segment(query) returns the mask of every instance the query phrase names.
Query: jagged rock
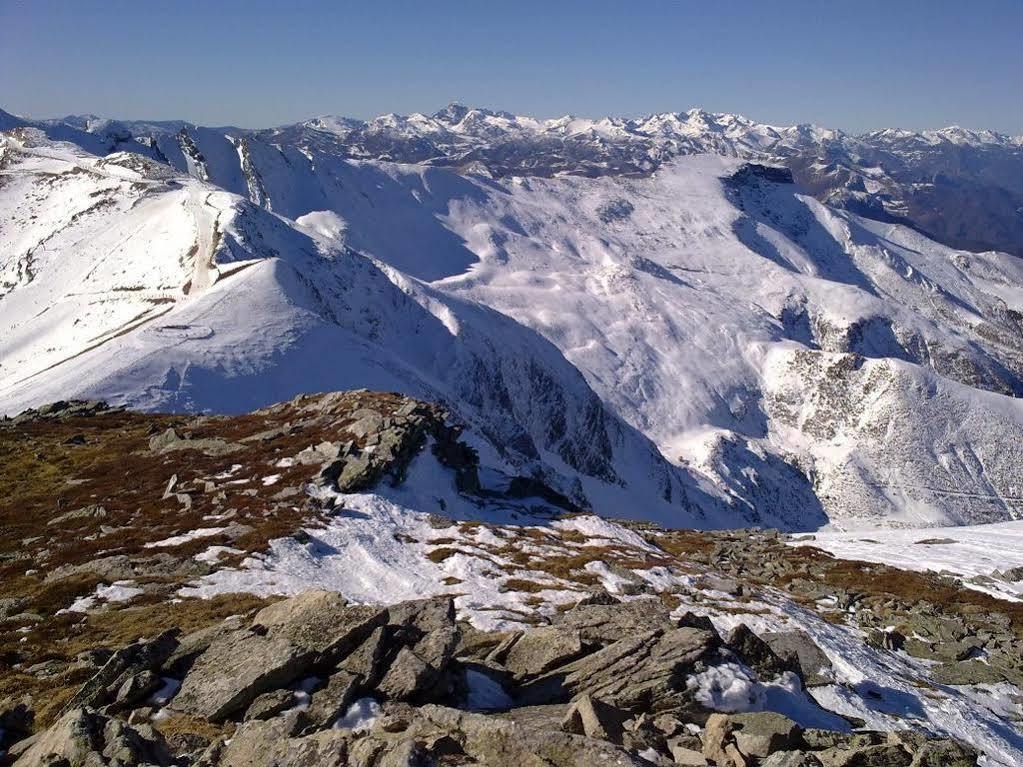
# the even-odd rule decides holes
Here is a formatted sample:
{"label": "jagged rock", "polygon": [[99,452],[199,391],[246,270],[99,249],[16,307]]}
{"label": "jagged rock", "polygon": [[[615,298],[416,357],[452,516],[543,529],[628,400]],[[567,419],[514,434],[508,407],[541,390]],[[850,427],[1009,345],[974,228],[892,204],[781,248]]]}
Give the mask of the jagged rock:
{"label": "jagged rock", "polygon": [[658,598],[643,598],[620,604],[579,604],[564,613],[552,617],[553,626],[578,630],[584,642],[602,645],[607,645],[637,633],[674,628],[675,624],[670,620],[668,610]]}
{"label": "jagged rock", "polygon": [[26,695],[19,699],[6,699],[0,702],[0,751],[7,749],[14,743],[27,737],[31,731],[35,715],[32,705],[32,697]]}
{"label": "jagged rock", "polygon": [[800,729],[796,723],[784,716],[773,712],[754,712],[743,714],[713,714],[708,718],[702,736],[704,756],[716,762],[727,764],[737,762],[737,756],[742,759],[749,757],[763,758],[776,751],[793,749],[798,746]]}
{"label": "jagged rock", "polygon": [[715,574],[707,574],[698,579],[697,586],[702,589],[721,592],[733,596],[740,596],[743,592],[743,585],[733,578],[728,577]]}
{"label": "jagged rock", "polygon": [[577,629],[554,626],[536,628],[525,631],[510,645],[501,662],[506,669],[516,677],[525,678],[542,674],[557,666],[562,665],[580,656],[584,650],[581,632]]}
{"label": "jagged rock", "polygon": [[325,686],[313,693],[310,703],[304,717],[312,727],[318,729],[329,726],[345,713],[347,709],[357,696],[362,681],[360,677],[345,671],[338,671],[330,676]]}
{"label": "jagged rock", "polygon": [[171,765],[171,758],[161,735],[148,725],[132,727],[119,720],[109,718],[88,709],[77,708],[69,711],[34,741],[17,759],[14,767],[98,767],[102,765],[113,767],[133,767],[144,764],[159,765]]}
{"label": "jagged rock", "polygon": [[164,664],[164,671],[170,676],[177,678],[184,678],[196,658],[204,652],[216,639],[243,628],[245,624],[242,616],[233,616],[225,620],[190,633],[179,638],[177,647]]}
{"label": "jagged rock", "polygon": [[389,625],[413,626],[423,632],[429,632],[437,629],[455,626],[455,611],[453,599],[449,596],[439,596],[420,600],[412,600],[393,605],[388,608],[388,621]]}
{"label": "jagged rock", "polygon": [[125,680],[116,693],[114,702],[111,706],[111,710],[122,710],[130,708],[144,701],[152,694],[163,686],[162,677],[150,670],[144,670],[131,676]]}
{"label": "jagged rock", "polygon": [[904,646],[905,651],[911,656],[933,660],[953,662],[966,660],[977,653],[985,644],[977,637],[967,637],[961,640],[945,642],[930,643],[914,638],[907,639]]}
{"label": "jagged rock", "polygon": [[269,719],[292,707],[296,701],[293,691],[286,689],[279,689],[264,693],[256,697],[246,710],[244,716],[245,721]]}
{"label": "jagged rock", "polygon": [[676,744],[669,740],[668,743],[668,748],[673,760],[676,765],[682,765],[686,767],[706,767],[709,763],[707,759],[700,751]]}
{"label": "jagged rock", "polygon": [[899,744],[879,744],[850,749],[829,749],[815,754],[825,767],[909,767],[912,762],[912,757],[907,749]]}
{"label": "jagged rock", "polygon": [[1004,570],[996,570],[992,572],[992,577],[1009,582],[1017,583],[1023,581],[1023,566],[1020,567],[1008,568]]}
{"label": "jagged rock", "polygon": [[784,662],[798,671],[806,687],[828,684],[833,681],[832,663],[808,633],[800,630],[779,632],[767,632],[760,636]]}
{"label": "jagged rock", "polygon": [[729,648],[739,656],[746,665],[753,669],[763,678],[767,678],[778,675],[785,671],[798,671],[798,666],[784,661],[775,653],[768,643],[759,637],[743,623],[739,623],[730,633],[725,643]]}
{"label": "jagged rock", "polygon": [[[62,709],[62,713],[85,707],[99,707],[111,703],[131,678],[143,672],[158,672],[177,647],[176,630],[171,630],[163,633],[151,641],[141,641],[133,643],[115,652],[97,673],[87,681]],[[130,684],[125,692],[126,696],[131,689]]]}
{"label": "jagged rock", "polygon": [[995,667],[977,660],[970,660],[951,663],[946,663],[933,667],[930,671],[931,678],[935,683],[953,685],[982,684],[996,684],[1005,680],[1005,675]]}
{"label": "jagged rock", "polygon": [[283,686],[319,667],[329,668],[365,640],[372,631],[386,621],[386,610],[371,607],[349,606],[333,592],[309,591],[295,597],[272,605],[258,612],[250,629],[230,632],[215,639],[195,661],[174,701],[175,709],[217,721],[244,709],[261,693]]}
{"label": "jagged rock", "polygon": [[594,699],[589,695],[584,693],[570,704],[561,723],[561,729],[567,732],[608,741],[618,744],[622,744],[623,725],[628,715],[619,709]]}
{"label": "jagged rock", "polygon": [[454,742],[465,755],[488,767],[612,767],[638,767],[649,763],[615,745],[603,741],[551,730],[533,730],[501,717],[489,717],[434,705],[426,705],[417,710],[404,735],[418,741],[435,740],[442,734]]}
{"label": "jagged rock", "polygon": [[554,669],[522,687],[518,693],[521,703],[532,704],[562,700],[577,694],[586,693],[617,706],[628,709],[639,705],[656,710],[659,706],[672,702],[677,703],[685,688],[684,679],[687,671],[716,646],[717,636],[694,628],[679,628],[666,631],[660,629],[636,633],[626,632],[624,638],[596,652]]}
{"label": "jagged rock", "polygon": [[163,454],[175,451],[188,450],[195,450],[211,457],[220,457],[244,449],[243,445],[228,442],[222,439],[214,438],[191,439],[180,437],[173,428],[169,428],[160,434],[152,437],[149,442],[150,451],[157,454]]}
{"label": "jagged rock", "polygon": [[345,733],[331,729],[323,730],[301,737],[292,737],[294,723],[288,716],[274,719],[245,722],[238,727],[228,741],[221,741],[211,745],[196,763],[196,767],[257,767],[263,765],[272,765],[276,767],[348,767],[353,764],[348,757],[350,737]]}
{"label": "jagged rock", "polygon": [[434,678],[434,671],[409,648],[403,647],[395,658],[381,681],[377,686],[377,691],[389,700],[408,700],[426,688],[426,682]]}
{"label": "jagged rock", "polygon": [[809,749],[814,751],[832,748],[839,748],[848,750],[873,745],[883,744],[887,740],[882,733],[874,732],[866,732],[844,733],[831,730],[825,730],[813,728],[808,728],[802,731],[802,739]]}
{"label": "jagged rock", "polygon": [[266,637],[243,630],[230,633],[215,640],[205,652],[196,659],[173,703],[175,709],[214,721],[218,721],[247,708],[255,698],[265,692],[284,686],[307,673],[315,661],[316,654],[295,646],[284,637]]}
{"label": "jagged rock", "polygon": [[760,767],[821,767],[821,762],[814,754],[802,751],[795,750],[793,751],[779,751],[772,754],[767,757],[760,762]]}
{"label": "jagged rock", "polygon": [[380,671],[380,667],[386,645],[386,635],[384,627],[377,627],[363,643],[338,664],[338,668],[360,677],[365,685],[371,686],[376,684]]}
{"label": "jagged rock", "polygon": [[105,518],[107,515],[107,511],[103,506],[97,505],[90,505],[61,514],[47,521],[47,526],[59,525],[72,520],[81,519],[92,519]]}
{"label": "jagged rock", "polygon": [[907,638],[900,632],[893,630],[889,631],[873,630],[868,633],[865,640],[867,644],[877,648],[892,651],[897,651],[903,649]]}
{"label": "jagged rock", "polygon": [[911,767],[975,767],[978,763],[978,756],[976,752],[957,742],[950,740],[932,740],[924,743],[914,754]]}

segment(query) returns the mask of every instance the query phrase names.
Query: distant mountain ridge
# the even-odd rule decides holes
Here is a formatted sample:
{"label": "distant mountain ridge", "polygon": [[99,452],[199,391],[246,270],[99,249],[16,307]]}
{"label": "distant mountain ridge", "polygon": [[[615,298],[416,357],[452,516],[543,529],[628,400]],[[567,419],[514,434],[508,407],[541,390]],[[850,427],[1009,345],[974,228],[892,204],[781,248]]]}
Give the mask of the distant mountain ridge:
{"label": "distant mountain ridge", "polygon": [[[1023,138],[955,126],[919,132],[885,128],[857,136],[815,125],[771,126],[737,115],[694,110],[655,114],[640,118],[578,118],[570,116],[544,120],[453,103],[434,114],[384,115],[366,121],[329,115],[270,129],[202,128],[183,121],[119,121],[86,115],[31,122],[0,113],[0,125],[31,124],[44,130],[52,139],[72,141],[95,153],[126,150],[144,153],[186,172],[203,166],[202,160],[185,156],[226,141],[239,147],[231,173],[247,178],[248,197],[258,204],[273,207],[274,200],[260,197],[257,164],[245,169],[244,151],[314,151],[349,158],[432,165],[484,176],[645,175],[678,156],[707,152],[786,166],[820,201],[880,220],[906,223],[945,245],[972,250],[999,250],[1023,257]],[[209,177],[228,183],[227,170],[206,168]]]}

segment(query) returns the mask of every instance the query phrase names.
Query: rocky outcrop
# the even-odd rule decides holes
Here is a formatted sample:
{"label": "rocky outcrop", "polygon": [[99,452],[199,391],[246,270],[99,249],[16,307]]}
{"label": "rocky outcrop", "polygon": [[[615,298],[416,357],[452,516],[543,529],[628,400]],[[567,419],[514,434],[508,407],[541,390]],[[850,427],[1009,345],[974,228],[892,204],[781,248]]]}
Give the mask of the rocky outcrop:
{"label": "rocky outcrop", "polygon": [[[72,707],[46,731],[15,744],[18,767],[157,764],[203,767],[305,767],[455,765],[574,767],[610,765],[824,766],[922,767],[975,764],[976,755],[955,742],[917,735],[805,730],[778,712],[717,713],[693,699],[688,679],[718,664],[734,664],[738,657],[763,667],[765,673],[801,671],[800,664],[784,660],[786,649],[818,673],[812,649],[801,636],[771,637],[780,653],[773,653],[767,640],[742,625],[725,639],[691,614],[675,620],[661,600],[640,599],[619,605],[583,603],[559,614],[556,625],[515,632],[462,631],[449,598],[424,599],[385,607],[352,606],[333,592],[309,591],[187,636],[174,631],[115,651],[72,700]],[[470,710],[474,690],[481,686],[506,698],[499,713]],[[190,722],[191,730],[177,731],[171,748],[147,721],[160,709],[155,721]],[[178,674],[181,690],[156,696],[153,689],[175,687]]]}
{"label": "rocky outcrop", "polygon": [[137,765],[170,765],[173,761],[161,736],[149,725],[133,727],[118,719],[107,717],[90,710],[78,708],[69,711],[50,728],[41,734],[15,761],[15,767],[94,767],[100,765],[115,767],[133,767]]}
{"label": "rocky outcrop", "polygon": [[380,608],[348,606],[342,598],[330,592],[310,591],[290,600],[283,601],[258,612],[249,627],[228,633],[214,640],[197,659],[183,682],[175,701],[175,708],[216,722],[246,709],[257,696],[276,688],[283,687],[318,670],[329,668],[363,642],[376,627],[385,622],[387,613]]}

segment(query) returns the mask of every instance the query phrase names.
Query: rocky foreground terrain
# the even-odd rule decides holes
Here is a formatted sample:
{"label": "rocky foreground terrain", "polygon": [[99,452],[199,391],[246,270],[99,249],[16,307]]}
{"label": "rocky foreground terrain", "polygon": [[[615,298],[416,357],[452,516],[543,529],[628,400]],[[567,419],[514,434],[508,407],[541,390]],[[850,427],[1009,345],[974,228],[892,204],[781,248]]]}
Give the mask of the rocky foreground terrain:
{"label": "rocky foreground terrain", "polygon": [[804,541],[762,530],[684,531],[596,518],[531,476],[491,476],[443,408],[399,395],[358,391],[303,397],[242,416],[153,415],[129,412],[94,402],[60,402],[0,422],[0,747],[14,765],[489,765],[715,765],[726,767],[1012,765],[1022,760],[1023,608],[950,577],[834,558]]}

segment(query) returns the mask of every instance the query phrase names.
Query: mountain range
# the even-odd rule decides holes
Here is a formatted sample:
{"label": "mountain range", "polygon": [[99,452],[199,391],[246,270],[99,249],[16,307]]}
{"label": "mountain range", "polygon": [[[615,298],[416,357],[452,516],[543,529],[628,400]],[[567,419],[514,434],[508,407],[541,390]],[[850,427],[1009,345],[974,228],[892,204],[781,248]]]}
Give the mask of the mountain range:
{"label": "mountain range", "polygon": [[971,250],[997,250],[1023,256],[1023,138],[955,127],[919,132],[887,128],[856,136],[815,125],[771,126],[734,114],[713,114],[696,108],[687,112],[655,114],[636,119],[609,117],[591,119],[568,116],[545,120],[453,104],[432,115],[385,115],[366,121],[329,115],[273,129],[202,128],[183,121],[118,121],[87,115],[31,122],[0,112],[0,129],[33,123],[55,138],[66,138],[100,154],[122,149],[149,154],[185,172],[192,168],[237,193],[260,199],[260,156],[290,148],[345,157],[444,167],[489,176],[646,175],[678,156],[706,152],[783,165],[820,201],[879,219],[904,223],[942,243]]}
{"label": "mountain range", "polygon": [[930,132],[881,131],[856,137],[811,126],[779,128],[697,110],[638,119],[535,119],[453,105],[434,115],[386,116],[367,121],[325,117],[270,130],[198,127],[182,122],[133,122],[84,117],[39,121],[0,116],[0,413],[71,397],[90,397],[157,411],[240,412],[308,392],[360,388],[392,390],[443,403],[457,416],[487,466],[540,479],[584,509],[678,526],[814,529],[828,522],[841,526],[963,524],[1018,519],[1022,510],[1023,350],[1023,139],[953,128]]}

